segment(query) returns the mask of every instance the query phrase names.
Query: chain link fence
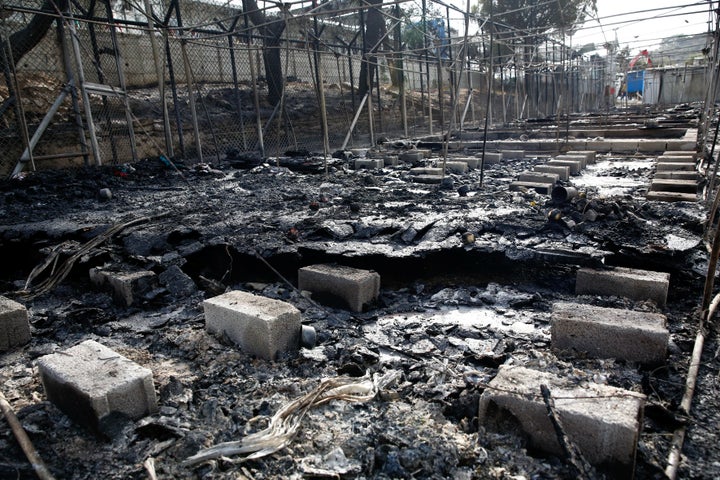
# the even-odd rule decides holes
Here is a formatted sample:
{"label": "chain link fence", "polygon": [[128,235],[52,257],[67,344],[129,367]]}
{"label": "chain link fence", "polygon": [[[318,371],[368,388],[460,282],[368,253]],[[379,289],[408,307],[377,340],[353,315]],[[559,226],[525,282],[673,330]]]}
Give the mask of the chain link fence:
{"label": "chain link fence", "polygon": [[[444,48],[411,48],[402,43],[401,34],[415,24],[396,7],[383,8],[387,23],[386,44],[372,57],[378,62],[368,99],[358,93],[363,56],[363,11],[355,4],[343,2],[312,10],[307,6],[266,13],[264,24],[252,25],[252,11],[244,13],[227,2],[176,0],[125,0],[113,2],[54,0],[16,0],[17,4],[1,4],[0,26],[3,74],[0,83],[0,175],[7,176],[35,168],[105,164],[118,165],[144,158],[162,156],[188,162],[277,157],[289,153],[324,153],[323,118],[327,121],[328,154],[342,147],[367,147],[372,139],[441,134],[452,128],[480,128],[484,123],[488,102],[488,55],[470,55],[485,48],[485,37],[451,38]],[[606,108],[604,65],[580,60],[524,66],[507,58],[493,64],[490,124],[507,125],[529,118]],[[283,94],[273,99],[272,82],[266,52],[272,52],[279,59]]]}

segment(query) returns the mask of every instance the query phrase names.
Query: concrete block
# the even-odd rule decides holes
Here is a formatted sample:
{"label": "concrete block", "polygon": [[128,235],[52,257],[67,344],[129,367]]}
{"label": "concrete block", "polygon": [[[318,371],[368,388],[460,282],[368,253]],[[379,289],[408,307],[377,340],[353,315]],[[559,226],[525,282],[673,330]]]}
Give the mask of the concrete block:
{"label": "concrete block", "polygon": [[666,140],[656,140],[640,139],[637,143],[637,151],[642,152],[658,152],[665,151],[667,145]]}
{"label": "concrete block", "polygon": [[[629,140],[621,140],[615,139],[611,141],[611,152],[634,153],[639,150],[639,140],[635,139]],[[665,150],[664,141],[663,146],[659,151]]]}
{"label": "concrete block", "polygon": [[580,161],[581,163],[581,169],[582,169],[586,168],[587,164],[587,160],[585,155],[577,155],[561,154],[563,155],[558,155],[552,158],[554,160],[563,160]]}
{"label": "concrete block", "polygon": [[610,152],[612,148],[612,143],[608,141],[602,140],[588,140],[586,143],[586,148],[597,152],[604,153]]}
{"label": "concrete block", "polygon": [[657,161],[663,163],[690,163],[694,165],[696,164],[696,160],[693,156],[669,155],[665,154],[657,158]]}
{"label": "concrete block", "polygon": [[0,296],[0,351],[4,351],[25,344],[31,340],[31,335],[28,314],[26,307],[21,304],[3,296]]}
{"label": "concrete block", "polygon": [[518,181],[523,182],[550,183],[554,184],[560,179],[558,174],[549,173],[535,172],[526,171],[520,173],[517,178]]}
{"label": "concrete block", "polygon": [[416,151],[420,153],[421,154],[423,158],[427,159],[431,157],[432,155],[432,149],[417,149]]}
{"label": "concrete block", "polygon": [[509,191],[525,191],[530,189],[534,189],[538,193],[550,196],[554,183],[538,182],[512,181],[509,186]]}
{"label": "concrete block", "polygon": [[423,174],[421,175],[416,175],[412,177],[412,181],[416,183],[429,184],[440,184],[444,178],[440,175],[428,174]]}
{"label": "concrete block", "polygon": [[572,150],[565,153],[567,155],[575,156],[580,155],[584,155],[586,160],[586,164],[592,164],[596,163],[596,152],[591,150]]}
{"label": "concrete block", "polygon": [[376,169],[384,167],[384,160],[381,158],[367,158],[363,159],[356,159],[355,162],[354,167],[356,170],[365,169]]}
{"label": "concrete block", "polygon": [[582,167],[581,161],[577,160],[553,160],[548,161],[546,165],[555,166],[565,166],[570,168],[570,175],[579,175],[581,171]]}
{"label": "concrete block", "polygon": [[499,153],[485,152],[484,161],[482,152],[475,155],[484,162],[484,165],[488,165],[499,164],[503,159],[503,154]]}
{"label": "concrete block", "polygon": [[266,360],[275,360],[278,354],[298,350],[300,345],[301,325],[301,315],[299,310],[289,303],[240,291],[230,291],[204,301],[203,306],[206,323],[206,331],[225,335],[247,353]]}
{"label": "concrete block", "polygon": [[434,175],[441,176],[443,173],[442,168],[434,167],[436,168],[422,167],[415,168],[410,168],[410,175]]}
{"label": "concrete block", "polygon": [[399,157],[396,155],[385,155],[383,158],[385,167],[391,166],[394,167],[398,165],[399,163]]}
{"label": "concrete block", "polygon": [[467,165],[469,169],[475,169],[479,167],[479,163],[480,159],[475,157],[454,157],[453,156],[452,161],[459,162],[463,162]]}
{"label": "concrete block", "polygon": [[111,414],[121,414],[132,419],[137,419],[157,411],[157,402],[151,370],[147,369],[101,344],[92,340],[87,340],[62,352],[46,355],[37,360],[41,379],[48,399],[75,421],[93,430],[97,431],[103,419]]}
{"label": "concrete block", "polygon": [[657,171],[654,176],[654,178],[659,179],[672,179],[693,180],[698,181],[700,177],[696,171]]}
{"label": "concrete block", "polygon": [[698,183],[696,180],[674,179],[670,179],[654,178],[651,184],[650,190],[653,191],[678,192],[683,193],[690,193],[692,194],[697,193],[698,187]]}
{"label": "concrete block", "polygon": [[298,272],[298,285],[300,290],[305,290],[315,293],[329,293],[345,300],[352,311],[361,312],[363,305],[376,299],[379,293],[380,283],[380,276],[376,272],[337,265],[318,264],[301,268]]}
{"label": "concrete block", "polygon": [[665,151],[662,156],[691,156],[694,158],[698,158],[698,153],[694,151],[681,151],[683,150],[675,151],[671,150],[669,151]]}
{"label": "concrete block", "polygon": [[500,152],[503,156],[504,159],[513,160],[520,160],[524,159],[525,155],[525,150],[501,150]]}
{"label": "concrete block", "polygon": [[574,303],[558,302],[553,305],[551,330],[552,346],[558,350],[573,350],[594,358],[612,358],[648,364],[658,364],[665,361],[669,336],[666,317],[661,314],[592,306]]}
{"label": "concrete block", "polygon": [[[447,161],[445,163],[446,171],[459,174],[465,174],[468,170],[468,164],[464,162],[456,161]],[[438,161],[438,166],[442,167],[442,161]]]}
{"label": "concrete block", "polygon": [[666,140],[666,151],[695,151],[696,145],[696,141],[690,140],[681,139],[679,140]]}
{"label": "concrete block", "polygon": [[566,166],[554,165],[537,165],[532,169],[536,172],[553,174],[557,174],[560,180],[567,181],[569,180],[570,172],[570,167]]}
{"label": "concrete block", "polygon": [[656,165],[656,171],[695,171],[696,168],[694,163],[679,162],[658,162]]}
{"label": "concrete block", "polygon": [[646,198],[649,200],[656,201],[674,202],[683,201],[696,202],[698,199],[696,194],[673,192],[651,191],[646,194]]}
{"label": "concrete block", "polygon": [[89,271],[90,280],[95,286],[100,288],[109,284],[113,292],[113,297],[116,303],[126,306],[130,306],[137,303],[141,295],[151,290],[157,282],[156,274],[151,271],[123,272],[117,272],[101,269],[103,268],[95,267]]}
{"label": "concrete block", "polygon": [[635,300],[652,300],[662,307],[666,304],[670,276],[668,273],[618,267],[608,270],[598,270],[587,268],[578,269],[576,280],[576,294],[582,294],[616,296],[624,297]]}
{"label": "concrete block", "polygon": [[618,466],[627,473],[632,473],[638,437],[641,429],[643,413],[646,397],[638,393],[605,385],[586,382],[579,383],[573,379],[560,377],[553,374],[512,365],[501,365],[497,374],[480,397],[478,418],[480,424],[489,424],[494,417],[509,413],[518,420],[534,447],[553,454],[562,454],[561,449],[540,393],[540,385],[546,384],[554,400],[556,409],[570,438],[574,441],[585,458],[592,464]]}
{"label": "concrete block", "polygon": [[424,156],[422,152],[415,150],[404,152],[399,155],[400,161],[407,163],[414,164],[423,160]]}

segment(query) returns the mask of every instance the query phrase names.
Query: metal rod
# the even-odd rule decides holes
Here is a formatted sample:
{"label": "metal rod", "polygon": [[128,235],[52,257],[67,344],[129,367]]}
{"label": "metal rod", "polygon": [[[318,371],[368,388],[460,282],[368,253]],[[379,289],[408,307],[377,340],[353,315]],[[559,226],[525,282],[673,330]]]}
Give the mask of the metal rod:
{"label": "metal rod", "polygon": [[195,101],[191,67],[187,51],[185,38],[182,38],[180,43],[182,56],[183,60],[186,80],[188,95],[188,99],[191,112],[193,131],[196,144],[197,158],[198,162],[203,162],[202,145],[200,134],[197,114]]}
{"label": "metal rod", "polygon": [[146,17],[148,22],[148,37],[150,41],[153,58],[157,79],[159,92],[163,114],[163,120],[165,143],[165,150],[170,157],[174,156],[174,148],[172,140],[167,102],[165,93],[164,67],[160,56],[160,52],[155,35],[154,24],[152,16],[152,6],[149,0],[144,0]]}
{"label": "metal rod", "polygon": [[355,127],[360,115],[363,110],[364,105],[368,98],[368,92],[363,97],[357,110],[354,117],[350,127],[341,147],[341,150],[345,150],[350,139],[353,131]]}
{"label": "metal rod", "polygon": [[480,179],[479,186],[483,186],[485,160],[487,137],[490,113],[491,105],[491,100],[493,81],[493,42],[494,38],[493,34],[494,26],[492,22],[493,15],[492,2],[490,2],[489,16],[490,28],[490,49],[487,86],[488,88],[486,100],[486,111],[482,149],[482,155],[480,165]]}

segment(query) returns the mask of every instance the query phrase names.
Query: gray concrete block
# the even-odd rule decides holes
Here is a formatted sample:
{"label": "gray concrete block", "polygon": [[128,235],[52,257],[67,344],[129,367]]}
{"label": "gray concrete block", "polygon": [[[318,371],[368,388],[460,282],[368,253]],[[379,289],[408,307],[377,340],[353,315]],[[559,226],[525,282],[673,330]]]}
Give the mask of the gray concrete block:
{"label": "gray concrete block", "polygon": [[628,473],[632,472],[638,438],[641,430],[645,396],[635,392],[600,384],[576,381],[551,374],[518,366],[501,365],[496,376],[489,384],[481,396],[479,404],[479,424],[489,425],[495,417],[501,417],[509,413],[518,420],[534,447],[553,454],[558,454],[562,452],[540,393],[540,385],[546,384],[554,400],[556,408],[568,435],[591,464],[619,466]]}
{"label": "gray concrete block", "polygon": [[415,168],[410,168],[410,175],[435,175],[442,176],[443,172],[442,168],[436,167],[432,168],[428,167],[419,167]]}
{"label": "gray concrete block", "polygon": [[475,155],[484,162],[484,165],[491,165],[500,163],[503,159],[503,154],[499,153],[485,152],[484,160],[482,160],[483,156],[482,152]]}
{"label": "gray concrete block", "polygon": [[469,169],[475,169],[479,167],[479,158],[475,157],[454,157],[453,156],[452,161],[462,162],[466,163]]}
{"label": "gray concrete block", "polygon": [[384,160],[381,158],[367,158],[363,159],[356,159],[353,167],[357,170],[364,169],[378,169],[384,167]]}
{"label": "gray concrete block", "polygon": [[665,361],[669,336],[666,317],[662,314],[601,307],[573,303],[559,302],[553,305],[551,335],[553,348],[560,350],[572,350],[594,358],[612,358],[649,364],[658,364]]}
{"label": "gray concrete block", "polygon": [[657,140],[641,139],[637,141],[637,150],[641,152],[658,152],[666,150],[667,144],[665,140]]}
{"label": "gray concrete block", "polygon": [[520,160],[524,159],[525,155],[525,150],[510,150],[504,149],[499,152],[503,155],[503,159],[514,160]]}
{"label": "gray concrete block", "polygon": [[399,155],[400,161],[412,164],[419,162],[424,159],[424,153],[416,150],[411,151],[404,152]]}
{"label": "gray concrete block", "polygon": [[[446,170],[453,173],[462,174],[467,173],[468,169],[468,164],[464,162],[456,161],[450,161],[448,160],[445,164]],[[442,167],[443,163],[442,161],[438,161],[438,167]]]}
{"label": "gray concrete block", "polygon": [[278,354],[298,350],[300,345],[301,325],[301,315],[299,310],[289,303],[240,291],[231,291],[203,301],[203,306],[206,323],[206,329],[209,333],[225,335],[247,353],[268,360],[275,360]]}
{"label": "gray concrete block", "polygon": [[591,150],[570,150],[564,154],[574,156],[581,155],[585,156],[586,164],[592,164],[596,163],[596,152]]}
{"label": "gray concrete block", "polygon": [[28,343],[31,339],[31,334],[28,313],[26,307],[21,304],[3,296],[0,296],[0,351],[4,351]]}
{"label": "gray concrete block", "polygon": [[399,157],[396,155],[385,155],[383,158],[385,167],[391,166],[393,167],[398,165],[399,163]]}
{"label": "gray concrete block", "polygon": [[576,294],[580,295],[585,294],[596,295],[617,296],[637,300],[652,300],[662,307],[666,304],[670,275],[668,273],[618,267],[608,270],[598,270],[587,268],[578,269],[576,280]]}
{"label": "gray concrete block", "polygon": [[658,157],[656,162],[663,163],[689,163],[695,165],[696,161],[694,157],[689,155],[685,156],[681,155],[669,155],[665,154]]}
{"label": "gray concrete block", "polygon": [[696,171],[656,171],[654,178],[663,179],[672,179],[693,180],[697,181],[701,178]]}
{"label": "gray concrete block", "polygon": [[412,181],[416,183],[429,184],[440,184],[444,178],[440,174],[434,175],[436,174],[422,174],[420,175],[416,175],[412,177]]}
{"label": "gray concrete block", "polygon": [[102,420],[110,414],[121,414],[132,419],[137,419],[157,411],[157,401],[151,371],[101,344],[92,340],[87,340],[62,352],[46,355],[37,360],[41,379],[48,399],[77,422],[93,430],[97,430]]}
{"label": "gray concrete block", "polygon": [[525,191],[531,189],[535,190],[538,194],[550,195],[553,187],[553,183],[540,182],[513,181],[509,186],[509,191]]}
{"label": "gray concrete block", "polygon": [[676,202],[683,201],[696,202],[698,199],[697,194],[693,194],[676,192],[651,191],[646,194],[646,199],[654,201]]}
{"label": "gray concrete block", "polygon": [[553,166],[564,166],[569,167],[571,175],[579,175],[582,169],[582,162],[578,160],[557,160],[553,159],[548,161],[546,165]]}
{"label": "gray concrete block", "polygon": [[698,153],[694,151],[681,151],[683,150],[674,151],[670,150],[672,151],[666,151],[662,154],[668,156],[690,156],[694,158],[698,158]]}
{"label": "gray concrete block", "polygon": [[610,141],[600,140],[588,140],[585,144],[586,148],[597,152],[606,153],[612,151],[612,144]]}
{"label": "gray concrete block", "polygon": [[680,162],[658,162],[656,165],[656,171],[695,171],[696,167],[694,163]]}
{"label": "gray concrete block", "polygon": [[697,180],[673,179],[656,178],[651,183],[650,191],[661,191],[672,192],[689,193],[693,194],[697,192],[699,184],[698,184]]}
{"label": "gray concrete block", "polygon": [[543,173],[556,174],[558,175],[560,180],[568,181],[570,176],[570,167],[566,166],[554,165],[537,165],[533,167],[534,171]]}
{"label": "gray concrete block", "polygon": [[96,267],[90,270],[89,274],[91,282],[96,286],[100,288],[109,284],[113,292],[113,297],[116,303],[126,306],[130,306],[137,303],[141,295],[151,290],[157,282],[156,274],[151,271],[125,272],[115,272]]}
{"label": "gray concrete block", "polygon": [[[630,153],[634,153],[638,151],[640,147],[640,143],[638,139],[626,139],[628,140],[613,139],[611,142],[611,151],[614,152]],[[663,146],[657,145],[657,149],[650,149],[645,151],[665,151],[665,143],[663,140],[662,145]],[[648,145],[647,148],[651,148]]]}
{"label": "gray concrete block", "polygon": [[666,146],[665,151],[695,151],[696,145],[696,141],[690,140],[681,139],[679,140],[666,140]]}
{"label": "gray concrete block", "polygon": [[517,178],[518,181],[523,182],[550,183],[555,184],[559,179],[559,174],[536,172],[524,171],[519,174]]}
{"label": "gray concrete block", "polygon": [[553,160],[562,160],[579,161],[581,165],[581,169],[586,168],[587,164],[587,157],[584,155],[577,155],[561,154],[563,155],[558,155],[553,158]]}
{"label": "gray concrete block", "polygon": [[336,265],[319,264],[300,268],[298,274],[298,284],[300,290],[305,290],[315,293],[329,293],[345,300],[352,311],[361,312],[363,305],[376,299],[379,293],[380,283],[380,277],[377,272]]}

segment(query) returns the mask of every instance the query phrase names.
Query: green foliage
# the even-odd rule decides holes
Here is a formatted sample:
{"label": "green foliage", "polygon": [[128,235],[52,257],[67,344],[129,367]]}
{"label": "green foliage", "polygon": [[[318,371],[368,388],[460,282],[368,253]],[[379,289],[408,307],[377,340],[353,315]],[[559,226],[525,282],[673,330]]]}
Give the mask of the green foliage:
{"label": "green foliage", "polygon": [[[478,7],[471,9],[483,16],[489,17],[492,9],[493,20],[498,24],[496,31],[523,37],[525,44],[537,44],[543,42],[549,33],[560,32],[571,35],[589,12],[596,12],[596,0],[555,0],[549,1],[527,0],[479,0]],[[503,28],[502,24],[512,28]]]}

